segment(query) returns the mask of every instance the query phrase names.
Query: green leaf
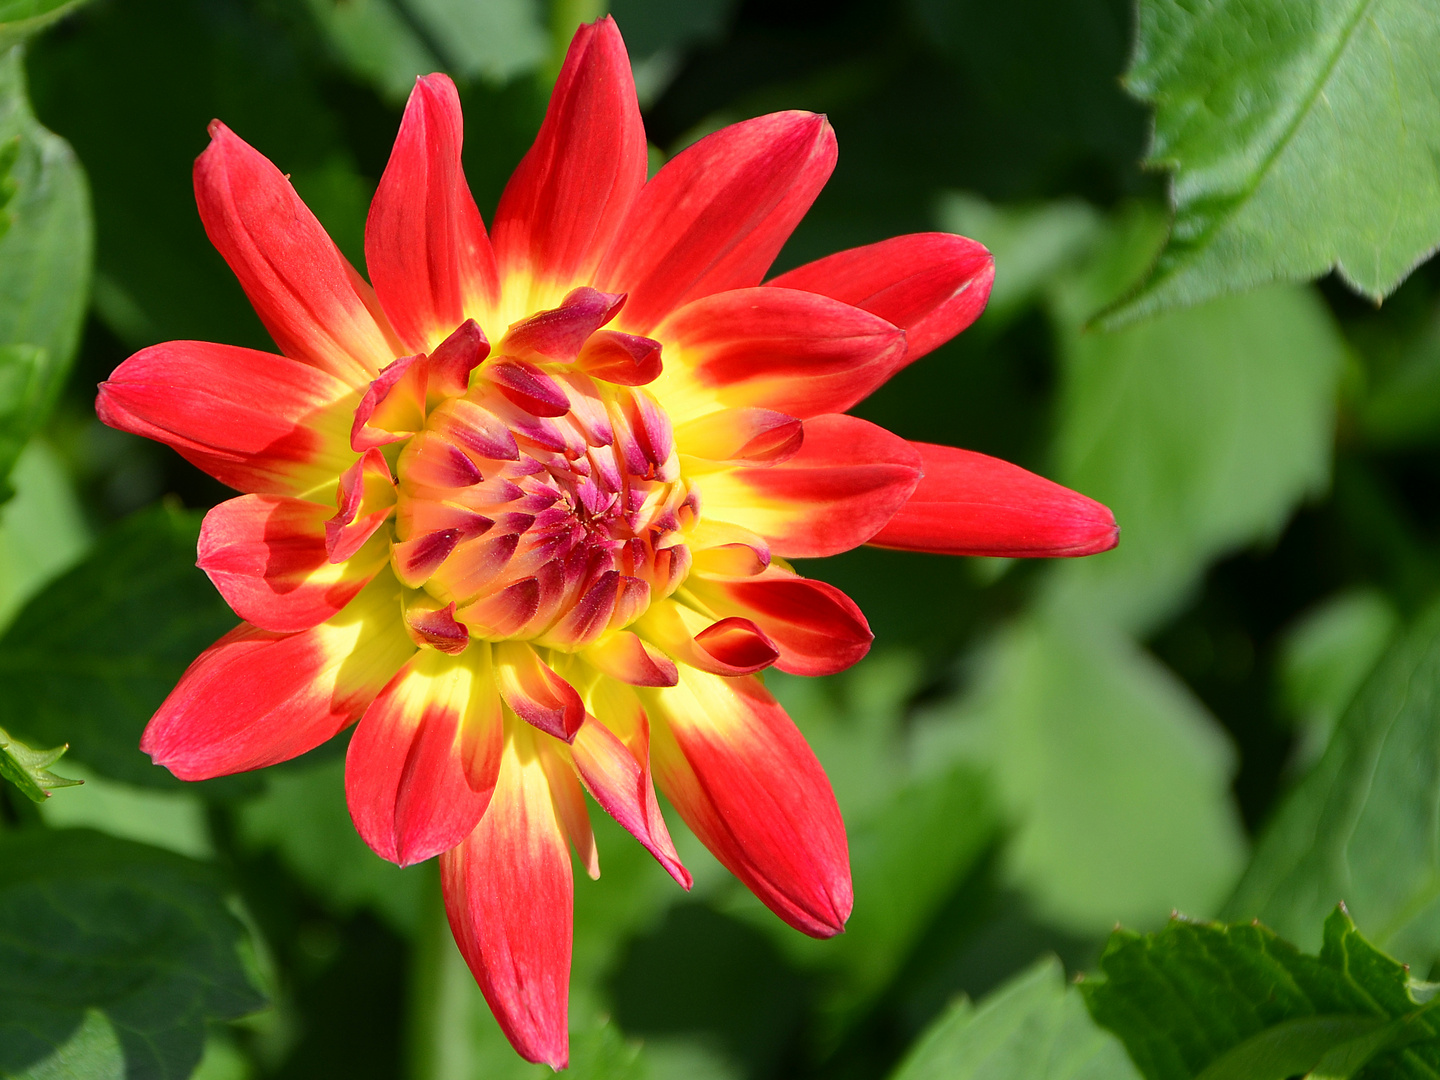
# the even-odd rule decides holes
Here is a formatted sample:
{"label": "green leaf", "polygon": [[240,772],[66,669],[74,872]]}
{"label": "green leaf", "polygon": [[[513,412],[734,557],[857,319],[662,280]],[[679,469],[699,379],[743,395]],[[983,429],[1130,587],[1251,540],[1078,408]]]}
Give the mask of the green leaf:
{"label": "green leaf", "polygon": [[1429,1001],[1435,987],[1410,981],[1405,967],[1373,947],[1361,936],[1342,907],[1325,920],[1323,945],[1318,956],[1306,955],[1259,923],[1229,925],[1175,919],[1163,931],[1145,936],[1116,930],[1099,963],[1104,978],[1082,982],[1081,989],[1096,1021],[1118,1034],[1147,1080],[1282,1080],[1314,1070],[1316,1080],[1349,1076],[1380,1053],[1385,1077],[1432,1077],[1440,1067],[1440,1022],[1416,994]]}
{"label": "green leaf", "polygon": [[1091,1020],[1078,993],[1066,987],[1062,966],[1052,957],[1041,960],[989,995],[977,1008],[962,998],[924,1033],[890,1080],[1138,1080],[1138,1075],[1120,1043]]}
{"label": "green leaf", "polygon": [[[95,1017],[98,1012],[113,1033],[127,1080],[171,1080],[188,1076],[201,1057],[207,1019],[235,1019],[265,1004],[248,978],[240,951],[246,932],[227,908],[221,883],[213,869],[175,855],[85,830],[29,830],[0,835],[0,1075],[64,1076],[63,1058],[84,1054],[105,1059],[106,1036]],[[88,1066],[82,1076],[122,1075]]]}
{"label": "green leaf", "polygon": [[470,0],[402,0],[411,16],[455,74],[500,83],[534,68],[548,56],[550,43],[535,0],[488,0],[484,3],[475,3]]}
{"label": "green leaf", "polygon": [[239,810],[239,836],[246,845],[254,849],[274,848],[298,879],[306,884],[336,915],[345,916],[362,907],[370,907],[403,933],[412,934],[418,925],[424,888],[422,869],[398,867],[374,854],[358,836],[346,807],[343,758],[309,767],[267,772],[265,794],[247,801]]}
{"label": "green leaf", "polygon": [[7,476],[27,441],[48,414],[68,372],[76,348],[88,294],[93,240],[88,191],[84,176],[68,144],[39,125],[33,116],[26,92],[21,46],[0,54],[0,147],[18,139],[7,182],[15,187],[4,208],[10,224],[0,239],[0,480]]}
{"label": "green leaf", "polygon": [[1299,502],[1326,487],[1330,468],[1336,389],[1344,347],[1323,303],[1313,290],[1282,285],[1219,300],[1113,333],[1084,331],[1084,320],[1147,257],[1156,237],[1154,219],[1135,215],[1124,221],[1085,271],[1058,289],[1054,301],[1062,361],[1056,479],[1112,507],[1123,532],[1116,550],[1061,566],[1049,584],[1065,604],[1138,632],[1149,631],[1184,602],[1211,561],[1238,548],[1276,536]]}
{"label": "green leaf", "polygon": [[1398,630],[1399,616],[1392,602],[1378,589],[1354,589],[1333,596],[1305,614],[1285,632],[1279,648],[1278,666],[1284,705],[1301,730],[1300,760],[1307,769],[1322,753],[1336,724]]}
{"label": "green leaf", "polygon": [[1423,969],[1440,956],[1440,824],[1428,810],[1440,796],[1440,743],[1435,734],[1440,700],[1440,607],[1432,607],[1403,638],[1392,646],[1341,719],[1320,762],[1286,799],[1262,835],[1253,859],[1226,911],[1229,918],[1258,917],[1287,937],[1309,946],[1325,910],[1342,899],[1378,945]]}
{"label": "green leaf", "polygon": [[46,801],[40,812],[41,819],[51,828],[91,828],[109,835],[155,846],[197,859],[208,859],[214,856],[204,803],[195,792],[184,790],[159,790],[134,786],[103,778],[77,765],[66,770],[75,773],[85,786],[63,798]]}
{"label": "green leaf", "polygon": [[1014,837],[1003,853],[1008,873],[1047,921],[1078,934],[1104,933],[1118,921],[1155,925],[1174,909],[1207,914],[1217,909],[1242,867],[1244,842],[1230,797],[1232,751],[1212,720],[1183,684],[1149,655],[1104,624],[1069,620],[1052,613],[1022,621],[999,636],[982,660],[974,692],[957,706],[926,718],[917,751],[923,759],[967,759],[990,768]]}
{"label": "green leaf", "polygon": [[0,628],[7,627],[21,606],[60,572],[74,564],[85,553],[90,537],[79,501],[63,462],[48,444],[36,438],[23,451],[10,477],[16,494],[0,508]]}
{"label": "green leaf", "polygon": [[1440,244],[1440,88],[1435,79],[1435,56],[1440,53],[1440,23],[1429,0],[1242,0],[1230,3],[1141,0],[1137,46],[1127,85],[1135,95],[1155,106],[1154,134],[1148,161],[1171,171],[1174,221],[1168,244],[1144,290],[1113,313],[1112,323],[1270,282],[1307,280],[1334,268],[1354,289],[1378,302]]}
{"label": "green leaf", "polygon": [[[153,766],[137,747],[145,725],[195,656],[237,622],[194,562],[200,515],[161,506],[135,514],[99,537],[87,559],[30,600],[0,641],[0,724],[30,742],[55,744],[69,741],[73,757],[106,776],[136,784],[174,788],[182,784],[166,770]],[[217,792],[253,790],[259,782],[247,776],[205,782],[205,789]]]}
{"label": "green leaf", "polygon": [[85,4],[89,0],[0,0],[0,53],[45,29]]}
{"label": "green leaf", "polygon": [[306,5],[335,54],[350,71],[371,84],[383,95],[395,102],[403,102],[413,88],[416,77],[438,70],[442,65],[391,0],[306,0]]}
{"label": "green leaf", "polygon": [[0,728],[0,776],[14,785],[31,800],[37,803],[44,802],[52,789],[77,786],[84,781],[57,776],[48,769],[64,755],[68,747],[64,745],[48,750],[34,750],[15,739]]}

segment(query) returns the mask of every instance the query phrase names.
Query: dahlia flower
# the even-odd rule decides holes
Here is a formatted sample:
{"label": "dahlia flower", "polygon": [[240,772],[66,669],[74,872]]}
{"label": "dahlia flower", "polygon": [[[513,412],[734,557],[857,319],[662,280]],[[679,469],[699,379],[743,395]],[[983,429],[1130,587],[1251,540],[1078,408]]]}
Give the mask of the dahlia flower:
{"label": "dahlia flower", "polygon": [[633,834],[682,887],[689,887],[651,781],[716,857],[785,922],[818,938],[841,932],[853,904],[844,827],[825,773],[758,673],[831,674],[861,659],[873,638],[861,610],[837,588],[799,575],[786,560],[831,555],[863,544],[955,554],[1080,555],[1112,547],[1117,531],[1106,508],[1015,466],[964,450],[908,442],[844,411],[979,316],[993,280],[992,256],[973,240],[935,233],[906,236],[830,256],[762,283],[769,266],[833,169],[837,143],[824,116],[788,111],[732,125],[686,148],[647,182],[647,145],[621,34],[608,17],[576,32],[536,141],[505,189],[488,234],[462,174],[459,96],[444,74],[418,79],[369,213],[364,244],[369,283],[346,261],[276,167],[217,120],[193,173],[201,220],[279,348],[279,355],[200,341],[166,342],[133,355],[101,386],[96,409],[106,424],[162,441],[240,494],[207,513],[197,560],[243,622],[197,658],[147,727],[141,748],[180,778],[199,779],[267,766],[309,751],[358,720],[346,756],[346,794],[356,829],[376,854],[404,866],[438,855],[448,916],[457,942],[506,1035],[525,1058],[565,1066],[572,909],[571,848],[591,877],[599,872],[584,793]]}

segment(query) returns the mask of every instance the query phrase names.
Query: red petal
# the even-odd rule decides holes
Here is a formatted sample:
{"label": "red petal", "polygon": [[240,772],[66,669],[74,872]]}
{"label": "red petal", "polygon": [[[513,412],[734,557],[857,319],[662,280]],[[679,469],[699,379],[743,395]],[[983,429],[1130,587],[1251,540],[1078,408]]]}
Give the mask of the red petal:
{"label": "red petal", "polygon": [[1069,557],[1095,554],[1117,546],[1119,533],[1111,510],[1087,497],[1005,461],[971,451],[923,443],[913,443],[923,460],[924,476],[910,498],[871,541],[875,546],[947,554],[1013,557]]}
{"label": "red petal", "polygon": [[754,623],[742,618],[716,619],[673,601],[662,601],[652,605],[636,623],[637,630],[671,657],[706,672],[724,676],[750,675],[767,667],[779,656],[776,647]]}
{"label": "red petal", "polygon": [[337,484],[337,511],[325,524],[325,538],[329,561],[336,563],[342,562],[353,556],[380,528],[394,509],[395,490],[388,463],[379,448],[371,448],[342,473]]}
{"label": "red petal", "polygon": [[764,465],[778,464],[797,453],[803,443],[804,434],[802,421],[783,413],[757,408],[726,408],[691,420],[676,428],[674,433],[677,449],[682,453],[712,461],[735,464]]}
{"label": "red petal", "polygon": [[567,1012],[573,912],[573,888],[569,854],[543,768],[527,730],[520,726],[507,745],[490,805],[470,838],[440,857],[442,884],[449,921],[457,943],[500,1026],[518,1053],[527,1059],[561,1069],[568,1064]]}
{"label": "red petal", "polygon": [[637,686],[674,686],[677,680],[675,663],[659,649],[649,645],[632,632],[621,629],[604,640],[588,647],[583,654],[589,663],[605,674],[626,684]]}
{"label": "red petal", "polygon": [[575,360],[591,335],[612,319],[626,299],[622,294],[606,294],[587,286],[573,290],[565,296],[558,307],[536,313],[511,325],[496,350],[498,354],[523,359],[552,360],[567,363]]}
{"label": "red petal", "polygon": [[505,702],[517,716],[550,735],[568,742],[573,740],[584,718],[584,707],[578,695],[568,682],[546,665],[531,646],[524,642],[504,641],[494,645],[498,685]]}
{"label": "red petal", "polygon": [[339,612],[389,560],[388,544],[379,540],[344,563],[332,563],[328,557],[325,522],[332,512],[328,507],[305,500],[249,494],[220,504],[206,514],[198,542],[198,563],[238,615],[261,629],[279,632],[296,632],[311,628]]}
{"label": "red petal", "polygon": [[584,792],[571,759],[562,746],[552,741],[540,740],[537,748],[549,784],[551,797],[560,821],[561,827],[576,855],[592,880],[597,880],[600,875],[598,855]]}
{"label": "red petal", "polygon": [[866,655],[874,637],[860,608],[835,586],[798,576],[777,566],[760,576],[742,580],[723,581],[692,577],[686,584],[696,597],[719,616],[739,616],[755,622],[778,649],[779,655],[774,666],[796,675],[830,675],[848,668]]}
{"label": "red petal", "polygon": [[647,169],[647,147],[628,57],[615,21],[608,16],[578,29],[566,56],[535,144],[515,171],[500,200],[493,225],[494,244],[502,275],[528,274],[566,284],[590,279],[596,265],[609,249],[644,182]]}
{"label": "red petal", "polygon": [[436,404],[440,398],[462,396],[469,386],[471,372],[489,355],[490,347],[484,333],[473,319],[466,319],[429,354],[427,366],[429,404]]}
{"label": "red petal", "polygon": [[424,426],[427,391],[428,364],[424,355],[401,357],[385,367],[369,385],[355,410],[350,439],[352,449],[361,452],[395,442],[420,430]]}
{"label": "red petal", "polygon": [[448,655],[457,655],[464,652],[469,644],[469,632],[466,626],[455,619],[455,604],[451,602],[442,608],[427,608],[423,601],[406,607],[405,616],[406,626],[417,645],[428,646]]}
{"label": "red petal", "polygon": [[365,712],[349,744],[346,761],[346,794],[354,826],[368,845],[382,857],[406,867],[457,846],[473,831],[489,802],[499,768],[503,737],[500,701],[495,688],[488,649],[476,647],[462,657],[450,657],[431,649],[421,649],[387,685]]}
{"label": "red petal", "polygon": [[660,344],[652,339],[608,330],[599,330],[589,338],[577,359],[577,365],[592,376],[620,385],[631,386],[646,385],[658,377],[663,368]]}
{"label": "red petal", "polygon": [[630,294],[620,320],[627,330],[645,335],[675,309],[692,300],[726,290],[759,285],[768,268],[829,177],[837,156],[833,131],[823,116],[800,112],[782,112],[731,125],[698,141],[666,164],[641,192],[621,238],[596,275],[597,287]]}
{"label": "red petal", "polygon": [[193,464],[229,486],[243,491],[298,495],[332,480],[354,460],[347,443],[350,418],[359,395],[342,381],[306,364],[273,354],[204,342],[176,341],[153,346],[131,356],[99,388],[96,411],[106,425],[166,443]]}
{"label": "red petal", "polygon": [[774,467],[737,469],[705,476],[699,481],[707,517],[738,524],[764,537],[776,554],[787,557],[816,557],[836,554],[866,542],[884,527],[910,496],[920,476],[920,455],[909,443],[868,422],[844,415],[825,415],[805,421],[803,446],[796,455]]}
{"label": "red petal", "polygon": [[723,864],[786,922],[812,936],[828,937],[842,931],[853,902],[844,825],[827,778],[800,733],[756,677],[725,679],[682,666],[678,687],[641,691],[653,721],[653,761],[662,789],[690,827]]}
{"label": "red petal", "polygon": [[275,634],[243,623],[196,659],[149,723],[141,741],[141,749],[182,779],[195,780],[265,767],[297,756],[324,742],[359,716],[415,649],[394,614],[400,598],[393,579],[380,578],[330,621],[298,634]]}
{"label": "red petal", "polygon": [[802,418],[847,410],[879,387],[898,368],[905,354],[905,333],[879,317],[835,300],[791,289],[735,289],[696,300],[668,317],[655,334],[677,351],[655,387],[673,413],[686,417],[709,411],[717,401],[729,406],[758,406]]}
{"label": "red petal", "polygon": [[994,275],[993,257],[981,244],[963,237],[938,232],[902,236],[834,254],[780,275],[766,284],[822,294],[871,312],[906,331],[907,348],[902,363],[911,363],[967,328],[982,313],[989,296]]}
{"label": "red petal", "polygon": [[359,388],[401,352],[370,287],[345,259],[283,175],[265,157],[216,120],[210,124],[211,143],[196,161],[194,172],[196,198],[207,235],[235,273],[260,318],[283,353],[332,373]]}
{"label": "red petal", "polygon": [[[588,717],[575,739],[572,749],[574,763],[586,788],[605,811],[636,838],[684,889],[691,888],[692,878],[682,865],[660,811],[651,782],[647,759],[643,762],[611,731],[596,718]],[[648,751],[648,725],[642,711],[637,721],[647,729],[640,739],[642,750]]]}
{"label": "red petal", "polygon": [[376,292],[407,352],[428,352],[465,320],[467,310],[493,302],[499,291],[494,255],[480,215],[464,177],[461,159],[463,124],[458,94],[451,80],[442,73],[419,78],[408,102],[392,153],[370,207],[365,236],[365,259]]}

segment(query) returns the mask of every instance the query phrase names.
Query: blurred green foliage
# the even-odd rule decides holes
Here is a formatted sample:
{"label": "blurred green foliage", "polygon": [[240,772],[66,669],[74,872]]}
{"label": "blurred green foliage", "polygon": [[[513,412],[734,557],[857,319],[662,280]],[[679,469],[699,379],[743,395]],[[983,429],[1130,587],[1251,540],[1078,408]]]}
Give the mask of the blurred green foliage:
{"label": "blurred green foliage", "polygon": [[[909,230],[958,230],[991,246],[998,270],[989,310],[965,335],[895,377],[856,412],[905,436],[999,454],[1107,502],[1124,530],[1116,552],[1059,566],[863,550],[801,567],[857,599],[878,636],[873,656],[831,680],[768,677],[831,775],[849,829],[857,908],[844,936],[818,943],[780,925],[668,814],[696,888],[687,896],[612,821],[595,814],[603,877],[576,885],[572,1073],[583,1080],[1274,1078],[1314,1069],[1373,1078],[1414,1075],[1424,995],[1377,947],[1425,972],[1440,968],[1435,822],[1440,714],[1440,270],[1407,271],[1438,242],[1436,17],[1420,0],[1259,0],[1198,6],[1162,0],[902,0],[617,0],[656,163],[721,124],[783,107],[827,111],[841,141],[837,172],[776,268]],[[265,333],[198,223],[189,172],[216,116],[277,162],[357,266],[367,209],[415,75],[442,68],[458,79],[466,116],[466,173],[486,217],[538,126],[558,58],[576,23],[607,9],[597,0],[0,0],[0,473],[14,493],[0,515],[0,727],[26,748],[67,744],[83,785],[36,804],[0,782],[0,1077],[155,1077],[458,1080],[542,1077],[512,1053],[449,937],[432,864],[400,870],[371,855],[350,827],[342,790],[344,739],[266,774],[184,786],[138,752],[139,731],[182,670],[235,620],[193,564],[199,514],[227,493],[162,447],[103,428],[93,416],[93,385],[137,347],[179,337],[267,348]],[[1275,930],[1167,919],[1175,908],[1194,919],[1259,917]]]}

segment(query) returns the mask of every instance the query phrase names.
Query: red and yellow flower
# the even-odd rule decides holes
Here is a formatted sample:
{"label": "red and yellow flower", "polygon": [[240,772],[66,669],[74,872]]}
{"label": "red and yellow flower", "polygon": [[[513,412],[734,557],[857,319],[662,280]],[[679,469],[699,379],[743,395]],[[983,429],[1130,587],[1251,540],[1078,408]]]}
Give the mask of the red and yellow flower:
{"label": "red and yellow flower", "polygon": [[536,142],[506,188],[488,235],[461,171],[461,116],[456,90],[443,74],[418,80],[369,214],[364,245],[370,284],[347,263],[277,168],[218,121],[194,171],[200,217],[281,351],[279,355],[205,342],[169,342],[136,353],[102,385],[96,409],[107,424],[162,441],[242,495],[210,510],[199,537],[199,563],[244,622],[197,659],[147,727],[142,748],[182,779],[261,768],[306,752],[360,719],[347,750],[346,791],[356,829],[378,854],[404,866],[439,854],[445,900],[456,939],[506,1034],[525,1058],[564,1066],[572,913],[571,847],[592,876],[599,874],[584,792],[631,832],[683,887],[689,885],[657,802],[651,775],[695,834],[784,921],[815,937],[842,931],[852,903],[845,830],[825,773],[758,673],[833,674],[864,656],[872,636],[860,609],[835,587],[797,575],[786,559],[831,555],[865,543],[919,551],[1020,556],[1082,555],[1112,547],[1117,531],[1105,507],[1012,465],[964,450],[908,442],[844,411],[978,317],[993,281],[991,254],[964,237],[920,233],[840,253],[763,282],[772,261],[831,173],[837,143],[823,116],[786,111],[730,126],[685,149],[648,181],[646,143],[624,45],[608,18],[576,33]]}

